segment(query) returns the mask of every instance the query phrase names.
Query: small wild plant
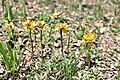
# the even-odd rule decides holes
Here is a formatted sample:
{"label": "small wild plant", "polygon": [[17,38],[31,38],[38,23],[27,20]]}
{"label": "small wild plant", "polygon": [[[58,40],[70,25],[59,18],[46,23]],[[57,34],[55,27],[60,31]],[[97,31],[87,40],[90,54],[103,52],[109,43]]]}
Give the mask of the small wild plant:
{"label": "small wild plant", "polygon": [[93,33],[89,32],[88,32],[84,34],[82,40],[82,42],[86,44],[87,47],[86,48],[87,52],[86,50],[87,54],[87,61],[86,59],[89,69],[90,67],[91,57],[91,53],[90,53],[92,45],[93,45],[93,42],[95,42],[95,38]]}
{"label": "small wild plant", "polygon": [[32,50],[32,54],[34,52],[33,49],[34,47],[33,46],[32,33],[34,29],[34,25],[33,21],[29,20],[26,20],[26,21],[22,23],[24,27],[28,30],[29,30],[30,38],[31,46]]}
{"label": "small wild plant", "polygon": [[18,66],[19,65],[19,61],[17,59],[17,54],[13,48],[8,44],[2,44],[0,41],[0,57],[1,57],[4,64],[7,70],[13,71],[16,70],[16,69]]}

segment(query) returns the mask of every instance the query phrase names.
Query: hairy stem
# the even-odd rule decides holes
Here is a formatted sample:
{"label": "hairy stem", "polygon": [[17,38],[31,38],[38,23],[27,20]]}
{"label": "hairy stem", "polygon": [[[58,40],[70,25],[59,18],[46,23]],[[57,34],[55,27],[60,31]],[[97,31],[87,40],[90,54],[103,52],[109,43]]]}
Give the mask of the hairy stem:
{"label": "hairy stem", "polygon": [[90,50],[88,50],[87,55],[87,60],[88,68],[90,68],[90,64],[91,58]]}
{"label": "hairy stem", "polygon": [[40,36],[40,40],[41,44],[40,42],[41,48],[41,52],[43,58],[43,52],[42,54],[43,49],[42,44],[42,31],[41,29]]}
{"label": "hairy stem", "polygon": [[31,33],[31,29],[30,31],[30,39],[32,50],[32,54],[33,52],[33,43]]}
{"label": "hairy stem", "polygon": [[63,40],[62,33],[62,29],[60,29],[60,33],[61,43],[61,49],[62,55],[64,58],[63,49]]}

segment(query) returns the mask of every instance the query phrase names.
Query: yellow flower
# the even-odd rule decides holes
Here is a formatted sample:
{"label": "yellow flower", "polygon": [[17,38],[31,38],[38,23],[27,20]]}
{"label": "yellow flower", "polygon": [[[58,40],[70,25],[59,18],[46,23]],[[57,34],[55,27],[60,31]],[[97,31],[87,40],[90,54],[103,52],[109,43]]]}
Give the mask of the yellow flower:
{"label": "yellow flower", "polygon": [[22,23],[24,27],[30,30],[33,30],[34,28],[33,22],[29,20],[26,21]]}
{"label": "yellow flower", "polygon": [[37,26],[37,22],[38,21],[35,20],[31,21],[33,25],[33,27],[36,27]]}
{"label": "yellow flower", "polygon": [[53,19],[59,18],[59,14],[58,13],[54,13],[48,16]]}
{"label": "yellow flower", "polygon": [[4,25],[7,29],[11,30],[15,27],[14,26],[12,22],[7,22],[9,23],[5,23],[5,25]]}
{"label": "yellow flower", "polygon": [[87,32],[89,33],[84,34],[83,39],[82,37],[82,42],[85,43],[87,43],[87,47],[90,49],[93,44],[94,41],[95,43],[95,37],[93,33]]}
{"label": "yellow flower", "polygon": [[46,23],[43,21],[37,21],[37,26],[42,30],[44,30],[46,26]]}
{"label": "yellow flower", "polygon": [[61,28],[62,30],[66,35],[68,32],[68,24],[66,23],[59,23],[55,26],[58,27],[59,31]]}

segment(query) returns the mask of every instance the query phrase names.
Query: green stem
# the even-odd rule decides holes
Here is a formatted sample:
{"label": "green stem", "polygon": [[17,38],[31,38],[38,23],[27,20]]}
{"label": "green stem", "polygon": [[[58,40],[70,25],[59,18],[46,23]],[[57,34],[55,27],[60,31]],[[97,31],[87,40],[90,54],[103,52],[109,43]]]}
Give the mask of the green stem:
{"label": "green stem", "polygon": [[[50,37],[52,33],[53,25],[51,25],[50,28],[49,37]],[[55,20],[54,21],[55,23]]]}
{"label": "green stem", "polygon": [[49,38],[51,36],[52,30],[52,26],[50,27]]}
{"label": "green stem", "polygon": [[26,11],[27,13],[26,1],[27,0],[22,0],[23,6],[23,14],[25,18],[27,15]]}
{"label": "green stem", "polygon": [[78,47],[79,52],[79,56],[78,57],[80,58],[84,49],[83,49],[80,47],[81,45]]}
{"label": "green stem", "polygon": [[12,28],[12,37],[14,42],[15,42],[14,31]]}
{"label": "green stem", "polygon": [[31,33],[31,29],[30,31],[30,39],[32,50],[32,54],[33,52],[33,43]]}
{"label": "green stem", "polygon": [[36,49],[36,45],[37,41],[36,38],[37,40],[36,31],[34,29],[34,36],[35,46],[34,46]]}
{"label": "green stem", "polygon": [[62,29],[60,29],[60,33],[61,43],[61,49],[62,55],[64,58],[63,49],[63,40],[62,33]]}
{"label": "green stem", "polygon": [[36,38],[36,32],[34,31],[35,43],[37,42],[36,40],[37,36]]}
{"label": "green stem", "polygon": [[12,15],[12,11],[11,8],[13,7],[8,4],[6,4],[7,8],[8,20],[11,21],[12,21],[13,17]]}
{"label": "green stem", "polygon": [[5,0],[2,0],[2,6],[4,12]]}
{"label": "green stem", "polygon": [[90,68],[90,66],[91,56],[90,49],[86,50],[88,51],[87,54],[87,60],[88,68]]}

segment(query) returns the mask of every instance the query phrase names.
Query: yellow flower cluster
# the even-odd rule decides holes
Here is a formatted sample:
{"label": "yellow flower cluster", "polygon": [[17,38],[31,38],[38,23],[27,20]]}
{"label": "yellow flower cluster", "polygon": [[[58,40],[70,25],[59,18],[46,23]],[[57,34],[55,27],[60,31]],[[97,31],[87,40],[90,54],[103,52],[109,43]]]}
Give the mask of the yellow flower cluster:
{"label": "yellow flower cluster", "polygon": [[12,22],[7,22],[9,23],[5,23],[5,25],[4,25],[7,29],[11,30],[15,27],[14,26]]}
{"label": "yellow flower cluster", "polygon": [[38,21],[40,20],[34,21],[28,20],[22,23],[24,27],[30,30],[34,30],[34,26],[35,28],[36,26],[40,28],[42,30],[44,30],[46,26],[46,23],[43,21]]}
{"label": "yellow flower cluster", "polygon": [[95,37],[93,33],[89,32],[85,34],[84,35],[82,39],[82,42],[85,43],[87,43],[87,47],[90,49],[93,44],[94,41],[95,43]]}
{"label": "yellow flower cluster", "polygon": [[66,35],[68,32],[68,24],[66,23],[58,23],[57,25],[56,23],[56,28],[57,26],[59,30],[62,29],[62,30]]}

